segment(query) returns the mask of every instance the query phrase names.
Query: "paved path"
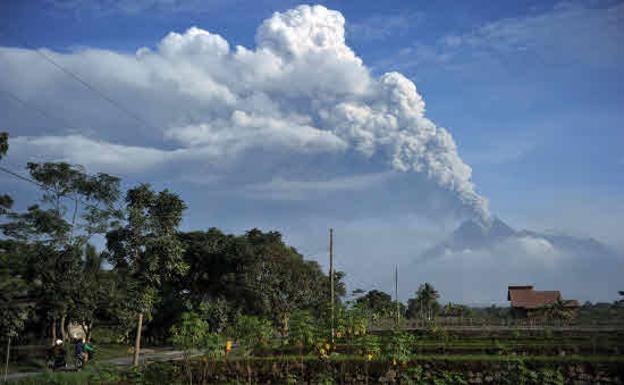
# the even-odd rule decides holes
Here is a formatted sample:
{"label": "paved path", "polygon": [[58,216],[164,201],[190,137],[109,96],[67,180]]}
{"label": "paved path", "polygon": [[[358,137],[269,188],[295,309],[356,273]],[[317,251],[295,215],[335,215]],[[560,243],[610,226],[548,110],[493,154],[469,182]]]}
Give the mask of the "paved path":
{"label": "paved path", "polygon": [[[140,359],[141,364],[147,361],[169,361],[180,360],[183,356],[183,352],[178,350],[168,349],[145,349],[141,352]],[[115,358],[104,360],[95,360],[99,363],[104,363],[119,366],[131,366],[133,357],[131,356],[127,356],[123,357]],[[40,370],[38,371],[9,373],[7,377],[7,381],[12,381],[41,374],[45,371]],[[67,370],[72,371],[72,364],[70,363]],[[0,380],[4,380],[4,373],[1,374]]]}

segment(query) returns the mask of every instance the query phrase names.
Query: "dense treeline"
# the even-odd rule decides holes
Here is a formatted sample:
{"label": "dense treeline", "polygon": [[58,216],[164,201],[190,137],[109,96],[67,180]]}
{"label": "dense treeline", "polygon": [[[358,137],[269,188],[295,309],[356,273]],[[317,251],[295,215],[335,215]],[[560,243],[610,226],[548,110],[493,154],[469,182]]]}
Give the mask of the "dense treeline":
{"label": "dense treeline", "polygon": [[[326,307],[330,281],[317,262],[307,260],[296,250],[284,243],[280,233],[253,229],[240,236],[224,234],[214,227],[206,231],[182,232],[178,229],[186,207],[179,195],[167,190],[155,191],[146,183],[122,192],[119,178],[103,173],[91,176],[82,167],[61,162],[27,164],[31,182],[39,186],[40,199],[22,211],[13,209],[13,198],[4,194],[1,200],[0,278],[1,334],[9,339],[27,334],[41,340],[70,339],[69,329],[79,324],[87,338],[102,325],[116,333],[116,338],[127,342],[134,337],[136,353],[140,349],[141,331],[145,330],[151,336],[167,337],[170,329],[185,312],[198,312],[210,320],[209,327],[217,332],[242,314],[270,320],[283,336],[287,335],[290,317],[297,311],[307,310],[318,316]],[[341,272],[335,272],[335,283],[338,299],[346,293]],[[0,135],[0,158],[8,151],[8,135]],[[92,243],[97,236],[106,238],[106,247],[98,252]]]}
{"label": "dense treeline", "polygon": [[[476,309],[454,304],[440,305],[438,291],[429,283],[421,284],[406,306],[384,292],[355,290],[350,301],[345,301],[346,291],[343,272],[334,272],[336,300],[333,319],[329,315],[330,280],[317,262],[306,260],[302,254],[284,242],[279,232],[252,229],[241,235],[226,234],[216,228],[200,231],[183,232],[178,229],[187,206],[177,194],[168,190],[158,191],[144,183],[122,192],[120,178],[103,173],[89,174],[81,166],[60,162],[27,163],[30,180],[39,191],[39,199],[22,210],[14,209],[12,196],[0,195],[0,334],[8,346],[16,337],[30,343],[50,344],[58,338],[68,341],[78,332],[88,339],[99,334],[100,340],[127,344],[134,341],[135,363],[138,359],[142,338],[171,342],[182,347],[194,347],[199,336],[205,337],[201,344],[222,347],[222,336],[234,337],[243,350],[275,337],[304,349],[317,349],[320,355],[328,353],[327,340],[331,328],[336,338],[356,338],[359,351],[375,356],[380,344],[373,336],[364,336],[372,323],[385,320],[391,329],[400,319],[411,318],[429,326],[438,317],[456,318],[471,317],[500,320],[511,316],[507,308]],[[547,316],[564,320],[570,317],[563,308],[553,306],[546,309]],[[0,132],[0,161],[9,149],[8,135]],[[400,346],[408,337],[399,333],[390,342]],[[621,314],[622,305],[605,310]],[[581,308],[591,317],[591,304]],[[394,355],[401,350],[391,347]],[[100,251],[93,244],[101,244]]]}

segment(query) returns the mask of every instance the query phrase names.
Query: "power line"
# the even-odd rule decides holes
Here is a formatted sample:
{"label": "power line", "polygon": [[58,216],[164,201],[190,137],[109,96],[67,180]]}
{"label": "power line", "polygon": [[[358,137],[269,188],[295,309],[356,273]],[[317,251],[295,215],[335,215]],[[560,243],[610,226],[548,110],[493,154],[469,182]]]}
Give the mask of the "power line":
{"label": "power line", "polygon": [[2,166],[0,166],[0,171],[2,171],[17,178],[36,185],[42,188],[46,188],[45,186],[34,180],[19,174],[18,173],[11,170]]}
{"label": "power line", "polygon": [[[35,185],[43,189],[51,192],[55,192],[54,190],[47,186],[33,179],[20,174],[10,169],[0,166],[0,171],[1,171],[12,176]],[[77,197],[71,197],[67,195],[61,195],[61,197],[71,200],[73,202],[78,202],[82,204],[87,207],[97,207],[93,204],[85,201]],[[176,215],[155,215],[158,217],[163,218],[176,217]]]}
{"label": "power line", "polygon": [[132,111],[128,109],[111,97],[106,94],[90,83],[56,61],[49,55],[45,54],[42,50],[36,48],[30,44],[22,37],[16,33],[5,28],[5,31],[7,31],[19,40],[21,44],[22,44],[42,57],[45,61],[52,65],[65,74],[73,79],[98,96],[146,127],[152,129],[159,130],[140,116]]}
{"label": "power line", "polygon": [[67,128],[79,131],[80,129],[76,126],[70,125],[63,119],[57,116],[51,114],[35,105],[24,100],[13,93],[5,89],[0,89],[0,93],[1,92],[7,95],[13,100],[18,103],[25,107],[33,110],[42,116],[49,119],[56,120],[60,122]]}
{"label": "power line", "polygon": [[[19,179],[33,184],[45,190],[54,192],[52,189],[28,177],[22,175],[14,171],[4,167],[0,165],[0,171],[4,172],[15,177]],[[87,203],[80,199],[76,197],[73,198],[66,195],[61,195],[61,197],[71,200],[75,202],[79,202],[86,206],[94,206],[91,204]]]}

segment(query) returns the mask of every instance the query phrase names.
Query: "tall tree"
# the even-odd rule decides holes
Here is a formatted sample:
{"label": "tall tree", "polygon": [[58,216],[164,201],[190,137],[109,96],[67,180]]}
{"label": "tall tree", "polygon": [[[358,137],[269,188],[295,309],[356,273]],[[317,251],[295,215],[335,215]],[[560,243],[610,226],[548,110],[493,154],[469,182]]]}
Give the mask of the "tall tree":
{"label": "tall tree", "polygon": [[559,322],[567,323],[573,319],[575,315],[575,310],[569,307],[565,301],[559,298],[553,303],[545,306],[544,305],[543,312],[547,319],[550,319]]}
{"label": "tall tree", "polygon": [[8,368],[11,340],[15,337],[22,331],[30,309],[30,303],[28,297],[28,287],[25,281],[18,272],[19,268],[12,265],[11,261],[7,257],[6,253],[0,250],[0,336],[6,338],[6,345],[5,382]]}
{"label": "tall tree", "polygon": [[145,183],[128,191],[125,198],[127,220],[126,225],[108,233],[107,240],[110,261],[118,272],[130,278],[131,305],[137,314],[135,346],[133,364],[138,366],[141,343],[141,331],[145,313],[149,313],[157,300],[158,291],[162,284],[183,273],[188,266],[182,260],[183,249],[177,233],[183,212],[186,208],[184,203],[177,195],[166,190],[156,193]]}
{"label": "tall tree", "polygon": [[371,290],[364,295],[356,299],[356,303],[364,306],[367,310],[370,316],[375,316],[372,318],[391,316],[396,310],[396,304],[390,295],[382,291],[376,290]]}
{"label": "tall tree", "polygon": [[[22,331],[30,309],[30,303],[28,294],[29,288],[24,277],[24,262],[16,257],[23,249],[21,244],[7,240],[0,240],[0,336],[6,337],[5,372],[4,382],[7,382],[8,368],[10,353],[11,339],[17,336]],[[0,195],[0,217],[9,214],[13,201],[9,195]],[[8,134],[5,132],[0,132],[0,160],[4,157],[8,151]]]}
{"label": "tall tree", "polygon": [[[238,310],[245,313],[259,315],[271,319],[281,330],[282,334],[288,333],[288,320],[293,311],[300,309],[311,310],[317,312],[321,311],[329,298],[329,280],[317,263],[312,261],[307,261],[293,248],[285,244],[279,232],[263,232],[255,228],[240,236],[226,235],[214,227],[205,232],[182,233],[180,236],[184,244],[185,251],[184,258],[190,266],[188,273],[180,283],[180,290],[196,309],[204,302],[208,304],[218,301],[227,301],[227,318]],[[344,295],[345,290],[341,272],[335,272],[336,293],[340,296]]]}
{"label": "tall tree", "polygon": [[[11,197],[5,193],[0,196],[0,216],[7,214],[9,209],[12,207],[13,201]],[[9,148],[8,137],[8,133],[4,132],[0,132],[0,161],[7,153]]]}
{"label": "tall tree", "polygon": [[8,140],[8,133],[6,132],[0,132],[0,159],[5,156],[8,151],[9,147]]}
{"label": "tall tree", "polygon": [[54,340],[59,320],[61,332],[65,338],[65,322],[70,301],[80,288],[76,283],[81,263],[82,249],[93,235],[104,232],[119,219],[119,211],[116,206],[119,196],[119,178],[102,173],[90,176],[82,167],[63,162],[55,163],[28,163],[27,168],[31,177],[41,188],[42,193],[39,204],[30,206],[24,213],[11,212],[7,214],[9,220],[0,226],[7,237],[40,245],[39,250],[46,250],[43,254],[37,256],[37,277],[42,283],[43,302],[46,306],[48,315],[51,320],[51,334]]}
{"label": "tall tree", "polygon": [[288,323],[290,315],[296,310],[311,307],[323,285],[324,276],[317,262],[309,261],[304,261],[302,256],[293,249],[284,244],[280,233],[276,232],[264,233],[254,228],[246,234],[246,238],[253,248],[253,257],[245,267],[246,273],[246,283],[253,291],[258,299],[257,305],[261,306],[260,311],[266,315],[273,316],[275,323],[279,325],[283,336],[288,336]]}
{"label": "tall tree", "polygon": [[407,314],[408,318],[417,318],[426,319],[430,321],[439,309],[439,304],[437,300],[439,297],[439,293],[429,282],[421,284],[416,292],[416,297],[408,300]]}
{"label": "tall tree", "polygon": [[[27,314],[28,307],[24,305],[24,300],[27,296],[27,286],[23,276],[22,263],[20,267],[18,258],[14,258],[19,247],[18,243],[7,240],[2,240],[0,244],[0,333],[7,338],[7,348],[6,359],[8,364],[11,338],[16,336],[22,330]],[[13,200],[7,193],[0,196],[0,217],[4,216],[9,214],[13,204]],[[7,153],[9,148],[8,137],[8,133],[4,132],[0,132],[0,161]]]}
{"label": "tall tree", "polygon": [[112,318],[110,314],[116,306],[112,303],[117,299],[115,289],[117,275],[112,272],[103,269],[105,253],[98,253],[95,247],[88,243],[84,249],[84,254],[79,267],[79,273],[75,280],[76,284],[80,287],[72,297],[69,306],[69,316],[81,326],[88,341],[99,317],[107,319]]}

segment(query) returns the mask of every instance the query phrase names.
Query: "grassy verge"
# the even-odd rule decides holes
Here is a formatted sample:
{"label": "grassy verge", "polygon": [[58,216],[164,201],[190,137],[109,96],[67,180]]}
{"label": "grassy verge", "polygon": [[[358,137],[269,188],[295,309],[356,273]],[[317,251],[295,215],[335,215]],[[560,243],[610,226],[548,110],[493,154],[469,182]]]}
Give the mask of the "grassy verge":
{"label": "grassy verge", "polygon": [[[559,356],[520,356],[498,355],[453,355],[434,354],[430,355],[415,355],[409,356],[408,361],[418,362],[437,361],[462,362],[486,361],[489,362],[513,362],[517,361],[550,363],[554,362],[567,363],[624,363],[624,356],[607,355],[599,356],[583,356],[579,355]],[[258,361],[260,362],[283,361],[302,361],[306,362],[319,360],[318,356],[314,355],[299,356],[297,355],[286,355],[282,356],[252,357],[247,359],[240,357],[229,357],[228,362]],[[367,358],[359,355],[336,354],[329,357],[328,360],[333,361],[367,361]],[[374,361],[391,361],[391,359],[380,358]]]}
{"label": "grassy verge", "polygon": [[[427,371],[432,375],[431,382],[416,382],[424,384],[458,384],[467,382],[438,382],[450,378],[465,378],[475,372],[485,376],[495,373],[525,376],[517,370],[525,370],[533,376],[544,376],[549,373],[558,375],[563,382],[567,365],[583,364],[587,368],[600,368],[607,371],[614,378],[622,373],[618,369],[624,362],[624,356],[570,356],[564,357],[542,356],[517,357],[509,356],[472,355],[458,356],[432,355],[414,355],[409,357],[406,366],[400,365],[400,372],[406,374],[416,371]],[[390,359],[380,359],[369,361],[364,357],[353,355],[335,355],[324,361],[313,355],[302,356],[288,355],[273,357],[255,357],[247,359],[231,357],[227,360],[210,361],[203,358],[194,359],[195,377],[199,378],[202,367],[210,367],[207,380],[209,384],[218,384],[233,383],[234,379],[245,381],[247,368],[251,367],[251,372],[256,376],[267,376],[271,378],[270,383],[283,383],[289,368],[291,376],[303,376],[304,366],[297,366],[303,361],[307,372],[306,377],[313,378],[321,372],[334,379],[341,375],[337,370],[344,368],[350,377],[361,376],[364,370],[371,375],[371,379],[388,372],[388,368],[394,367]],[[142,384],[146,385],[179,384],[187,383],[186,373],[179,362],[163,362],[145,366],[141,371],[98,364],[88,368],[81,372],[55,373],[50,372],[17,381],[13,385],[79,385],[96,384],[119,385]],[[545,384],[541,377],[526,384]],[[211,362],[217,365],[211,367]]]}
{"label": "grassy verge", "polygon": [[[42,351],[38,351],[36,357],[32,356],[27,356],[19,358],[15,361],[11,361],[9,365],[9,373],[20,373],[38,371],[46,369],[47,365],[45,358],[45,348],[41,348]],[[116,358],[127,357],[131,356],[128,346],[124,345],[106,344],[108,345],[98,345],[97,348],[95,358],[95,362],[100,362]],[[67,354],[67,361],[69,365],[73,365],[73,346],[70,345],[66,347],[68,351]]]}

